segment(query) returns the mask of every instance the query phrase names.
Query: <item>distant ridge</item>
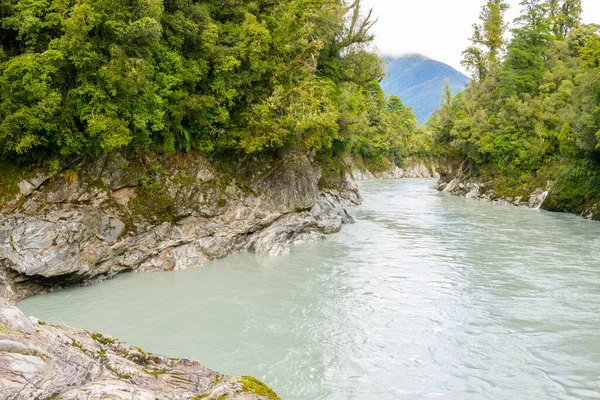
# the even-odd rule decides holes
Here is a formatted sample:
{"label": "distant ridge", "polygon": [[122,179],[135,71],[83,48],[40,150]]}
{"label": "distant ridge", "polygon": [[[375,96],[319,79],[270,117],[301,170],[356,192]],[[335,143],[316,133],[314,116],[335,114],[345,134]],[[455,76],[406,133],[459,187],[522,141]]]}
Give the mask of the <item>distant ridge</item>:
{"label": "distant ridge", "polygon": [[454,94],[463,90],[470,81],[470,78],[445,63],[433,60],[421,54],[408,54],[398,57],[383,57],[388,62],[387,69],[389,76],[382,81],[381,85],[386,95],[398,95],[406,106],[412,106],[419,123],[425,123],[440,105],[445,83],[447,79]]}

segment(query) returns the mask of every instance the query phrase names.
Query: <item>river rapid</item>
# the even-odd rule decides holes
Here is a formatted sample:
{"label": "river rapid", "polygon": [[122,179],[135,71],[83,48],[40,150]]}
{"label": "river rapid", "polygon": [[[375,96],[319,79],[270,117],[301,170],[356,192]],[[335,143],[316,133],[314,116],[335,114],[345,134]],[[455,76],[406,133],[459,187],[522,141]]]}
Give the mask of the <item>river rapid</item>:
{"label": "river rapid", "polygon": [[600,399],[600,224],[573,216],[484,203],[443,194],[432,189],[433,180],[368,181],[360,184],[365,204],[352,210],[358,222],[324,241],[295,247],[290,255],[277,257],[240,253],[196,269],[166,273],[126,274],[107,282],[33,297],[18,304],[25,313],[47,322],[108,333],[148,351],[172,356],[197,358],[208,367],[231,375],[253,375],[267,383],[285,400],[336,399],[524,399]]}

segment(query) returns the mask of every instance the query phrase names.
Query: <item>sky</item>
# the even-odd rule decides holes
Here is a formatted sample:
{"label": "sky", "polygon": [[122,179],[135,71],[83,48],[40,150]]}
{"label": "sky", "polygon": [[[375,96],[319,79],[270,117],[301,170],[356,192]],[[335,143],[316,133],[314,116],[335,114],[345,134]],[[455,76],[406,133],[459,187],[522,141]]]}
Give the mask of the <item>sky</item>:
{"label": "sky", "polygon": [[[411,53],[419,53],[434,59],[448,64],[465,73],[464,68],[460,65],[461,53],[469,44],[469,39],[472,35],[472,24],[477,23],[481,6],[485,3],[485,0],[363,0],[363,7],[367,8],[371,7],[378,21],[374,28],[376,36],[375,44],[381,56],[396,56]],[[583,0],[584,22],[589,23],[600,23],[600,0]],[[511,7],[507,14],[507,19],[511,21],[520,13],[519,0],[507,0]]]}

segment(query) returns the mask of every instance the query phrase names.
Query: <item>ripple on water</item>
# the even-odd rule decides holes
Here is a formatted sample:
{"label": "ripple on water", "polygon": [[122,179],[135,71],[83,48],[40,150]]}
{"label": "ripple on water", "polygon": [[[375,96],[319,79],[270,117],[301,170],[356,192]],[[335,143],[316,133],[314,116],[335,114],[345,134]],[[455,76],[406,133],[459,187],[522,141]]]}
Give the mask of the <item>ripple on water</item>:
{"label": "ripple on water", "polygon": [[28,299],[20,304],[24,311],[47,321],[107,332],[153,352],[197,358],[210,367],[231,374],[252,374],[272,385],[284,399],[524,399],[599,399],[600,391],[600,224],[570,216],[482,203],[445,195],[431,189],[432,180],[408,180],[361,183],[365,203],[354,210],[358,222],[323,242],[296,247],[290,256],[273,258],[241,253],[198,269],[171,273],[129,274],[104,283]]}

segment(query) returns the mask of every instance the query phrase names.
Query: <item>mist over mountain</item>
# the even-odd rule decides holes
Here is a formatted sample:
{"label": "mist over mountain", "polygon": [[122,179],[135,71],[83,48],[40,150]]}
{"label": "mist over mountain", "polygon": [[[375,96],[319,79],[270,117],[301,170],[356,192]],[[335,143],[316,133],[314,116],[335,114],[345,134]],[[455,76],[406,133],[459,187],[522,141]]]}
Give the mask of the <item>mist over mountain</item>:
{"label": "mist over mountain", "polygon": [[431,116],[434,110],[439,107],[445,84],[447,79],[454,95],[463,90],[470,81],[470,78],[448,65],[419,54],[409,54],[404,56],[394,57],[383,57],[388,62],[387,69],[389,75],[380,83],[386,95],[398,95],[406,106],[412,106],[419,123],[425,123]]}

